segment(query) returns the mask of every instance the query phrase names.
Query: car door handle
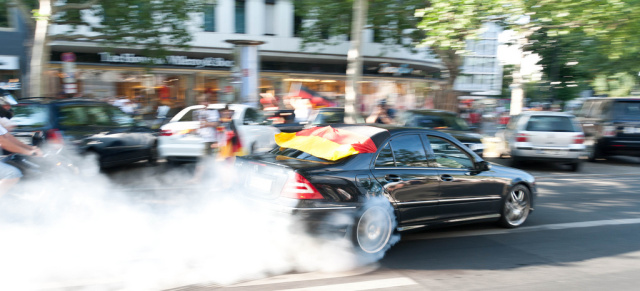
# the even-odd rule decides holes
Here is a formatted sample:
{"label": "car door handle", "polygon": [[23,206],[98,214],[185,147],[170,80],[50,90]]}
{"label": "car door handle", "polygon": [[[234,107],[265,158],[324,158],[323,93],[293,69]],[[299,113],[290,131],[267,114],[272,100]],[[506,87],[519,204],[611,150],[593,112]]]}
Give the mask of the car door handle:
{"label": "car door handle", "polygon": [[391,174],[385,176],[385,180],[392,182],[397,182],[402,181],[402,178],[400,176]]}
{"label": "car door handle", "polygon": [[451,175],[445,174],[440,176],[441,181],[453,181],[454,179]]}

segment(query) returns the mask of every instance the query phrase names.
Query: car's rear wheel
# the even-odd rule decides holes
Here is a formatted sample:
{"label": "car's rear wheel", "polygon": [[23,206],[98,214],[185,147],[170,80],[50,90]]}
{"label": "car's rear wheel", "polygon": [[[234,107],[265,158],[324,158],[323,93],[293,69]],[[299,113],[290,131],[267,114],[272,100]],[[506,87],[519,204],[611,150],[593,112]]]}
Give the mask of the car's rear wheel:
{"label": "car's rear wheel", "polygon": [[376,254],[386,250],[387,246],[389,245],[394,226],[394,219],[389,209],[386,208],[382,205],[375,205],[366,208],[356,220],[353,232],[353,237],[354,243],[359,250],[365,253],[372,254]]}
{"label": "car's rear wheel", "polygon": [[504,199],[499,222],[502,226],[509,228],[514,228],[523,224],[526,220],[531,209],[531,195],[530,190],[525,186],[520,184],[513,187]]}

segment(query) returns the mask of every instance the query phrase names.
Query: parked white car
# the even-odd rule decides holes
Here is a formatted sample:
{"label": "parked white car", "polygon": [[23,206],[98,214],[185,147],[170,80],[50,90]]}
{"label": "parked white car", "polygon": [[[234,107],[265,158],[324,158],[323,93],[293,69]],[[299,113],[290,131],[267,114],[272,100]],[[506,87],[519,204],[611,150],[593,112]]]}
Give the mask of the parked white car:
{"label": "parked white car", "polygon": [[[161,127],[160,136],[158,140],[158,152],[160,156],[170,161],[188,160],[192,160],[203,155],[203,143],[202,138],[198,135],[197,130],[200,124],[194,117],[195,110],[202,109],[204,105],[195,105],[186,108],[178,113],[166,124]],[[274,135],[280,132],[277,128],[270,126],[262,114],[258,109],[246,105],[238,104],[230,104],[229,107],[233,112],[233,121],[237,129],[240,140],[245,150],[250,153],[264,151],[272,149],[275,145]],[[219,110],[224,108],[225,104],[210,104],[207,108]]]}
{"label": "parked white car", "polygon": [[501,155],[510,155],[514,166],[525,160],[546,161],[570,164],[572,171],[578,171],[586,153],[586,148],[584,144],[585,135],[574,115],[568,113],[544,111],[529,111],[511,118],[506,128],[495,135],[504,141],[504,151]]}

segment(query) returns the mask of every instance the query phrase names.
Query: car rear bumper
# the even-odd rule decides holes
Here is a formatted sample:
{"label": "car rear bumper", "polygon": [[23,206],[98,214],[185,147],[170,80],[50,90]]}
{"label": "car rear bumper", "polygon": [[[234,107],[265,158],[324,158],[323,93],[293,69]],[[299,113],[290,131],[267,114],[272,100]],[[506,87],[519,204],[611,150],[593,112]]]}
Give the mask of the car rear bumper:
{"label": "car rear bumper", "polygon": [[598,143],[599,150],[606,155],[621,155],[636,156],[640,156],[640,140],[625,139],[603,138]]}
{"label": "car rear bumper", "polygon": [[173,144],[160,142],[158,146],[158,152],[160,157],[186,157],[195,158],[200,157],[204,155],[204,143],[200,142],[188,143],[179,143]]}
{"label": "car rear bumper", "polygon": [[586,151],[585,147],[573,148],[553,148],[531,147],[518,147],[511,150],[511,156],[521,160],[529,159],[531,160],[575,162],[577,160],[586,155]]}

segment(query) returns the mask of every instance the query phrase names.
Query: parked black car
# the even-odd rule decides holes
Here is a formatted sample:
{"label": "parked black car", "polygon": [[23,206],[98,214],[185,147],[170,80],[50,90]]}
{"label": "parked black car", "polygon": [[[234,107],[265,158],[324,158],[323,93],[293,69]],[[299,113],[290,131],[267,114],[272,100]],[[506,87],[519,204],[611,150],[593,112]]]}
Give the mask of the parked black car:
{"label": "parked black car", "polygon": [[620,98],[595,98],[586,100],[577,116],[583,128],[585,135],[585,144],[588,148],[589,158],[590,161],[595,161],[600,158],[605,158],[612,155],[624,155],[640,157],[640,98],[636,97]]}
{"label": "parked black car", "polygon": [[14,107],[14,117],[10,120],[18,126],[12,132],[15,137],[28,144],[39,145],[46,143],[61,143],[66,146],[70,146],[82,155],[93,155],[97,156],[99,167],[104,168],[131,163],[143,160],[147,160],[153,163],[157,158],[157,133],[148,127],[138,125],[131,116],[125,113],[118,108],[105,102],[81,99],[72,99],[52,100],[45,98],[24,99]]}
{"label": "parked black car", "polygon": [[[386,249],[394,230],[403,231],[431,226],[476,221],[499,221],[501,225],[511,228],[522,225],[532,210],[536,195],[534,177],[524,171],[488,163],[449,134],[427,129],[363,125],[336,125],[332,127],[370,138],[377,149],[372,153],[360,153],[334,161],[322,159],[300,150],[278,146],[268,153],[256,154],[237,158],[236,167],[243,173],[239,182],[248,200],[294,215],[312,235],[329,231],[345,235],[353,240],[357,249],[367,253],[378,253]],[[328,223],[334,215],[344,215],[352,219],[348,224],[338,225]]]}
{"label": "parked black car", "polygon": [[398,124],[409,127],[418,127],[436,130],[448,133],[463,143],[477,154],[482,157],[484,150],[484,146],[482,142],[482,136],[475,132],[475,128],[469,126],[462,118],[458,117],[456,113],[442,110],[420,109],[408,110],[402,113],[397,120]]}

